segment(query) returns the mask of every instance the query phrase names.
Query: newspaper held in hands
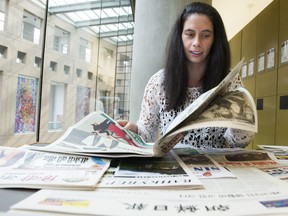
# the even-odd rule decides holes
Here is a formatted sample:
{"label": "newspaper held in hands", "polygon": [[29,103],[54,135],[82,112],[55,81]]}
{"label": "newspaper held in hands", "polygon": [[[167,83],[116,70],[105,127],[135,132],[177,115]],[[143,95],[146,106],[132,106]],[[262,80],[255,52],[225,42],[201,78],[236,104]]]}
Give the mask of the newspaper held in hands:
{"label": "newspaper held in hands", "polygon": [[[39,150],[57,152],[64,152],[73,154],[92,155],[115,158],[120,157],[162,157],[174,147],[185,135],[190,129],[205,127],[223,127],[239,129],[257,132],[257,114],[254,100],[248,91],[242,88],[237,89],[231,92],[227,92],[227,87],[233,78],[238,74],[242,67],[243,58],[226,77],[222,81],[219,85],[203,94],[197,99],[180,114],[173,121],[166,130],[165,134],[154,143],[145,143],[140,136],[120,126],[117,122],[101,111],[91,113],[85,117],[73,126],[68,129],[64,135],[54,142],[44,147],[30,147]],[[241,112],[238,108],[241,107]]]}

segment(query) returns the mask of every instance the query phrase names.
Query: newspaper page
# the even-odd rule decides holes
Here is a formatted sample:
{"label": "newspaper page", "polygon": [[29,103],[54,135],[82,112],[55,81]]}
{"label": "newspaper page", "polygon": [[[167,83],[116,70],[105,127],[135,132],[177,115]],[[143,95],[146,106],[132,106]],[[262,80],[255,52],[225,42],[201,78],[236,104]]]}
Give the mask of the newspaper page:
{"label": "newspaper page", "polygon": [[114,216],[123,215],[132,216],[157,215],[162,216],[171,215],[220,216],[251,216],[274,215],[278,214],[283,215],[288,215],[288,195],[271,191],[268,192],[258,191],[258,193],[244,192],[235,194],[231,193],[210,193],[202,191],[193,191],[193,194],[190,190],[176,191],[143,190],[121,189],[98,189],[94,191],[66,191],[44,190],[39,191],[26,199],[11,207],[14,210],[25,210],[37,212],[40,214],[43,212],[65,213],[69,214]]}
{"label": "newspaper page", "polygon": [[219,98],[214,101],[211,106],[206,109],[198,116],[196,120],[191,116],[187,117],[179,129],[174,131],[172,134],[175,134],[189,130],[197,128],[208,127],[226,127],[238,129],[247,130],[254,132],[257,132],[258,126],[257,113],[255,104],[254,100],[250,94],[246,89],[242,88],[238,88],[237,90],[230,92]]}
{"label": "newspaper page", "polygon": [[199,180],[194,174],[190,172],[189,168],[176,156],[172,150],[163,157],[159,158],[129,158],[114,160],[112,161],[110,166],[96,187],[101,188],[123,188],[127,187],[132,188],[136,187],[139,188],[152,188],[187,189],[196,189],[203,188],[202,184]]}
{"label": "newspaper page", "polygon": [[[288,182],[288,167],[286,159],[284,162],[275,155],[274,156],[274,151],[270,152],[265,150],[258,150],[236,149],[230,149],[230,151],[216,150],[208,149],[204,150],[201,151],[207,153],[222,166],[223,166],[227,169],[232,170],[232,168],[247,167],[253,167],[272,176]],[[279,150],[275,153],[278,154]],[[281,154],[283,153],[281,150]]]}
{"label": "newspaper page", "polygon": [[272,176],[273,176],[282,180],[288,181],[288,166],[279,165],[279,166],[272,167],[266,168],[260,168],[261,171],[262,169],[262,171],[267,173]]}
{"label": "newspaper page", "polygon": [[95,157],[80,156],[72,155],[40,152],[29,150],[22,148],[0,147],[0,188],[38,188],[36,189],[47,188],[73,189],[92,190],[100,179],[109,166],[111,160]]}
{"label": "newspaper page", "polygon": [[144,142],[140,136],[122,127],[107,115],[101,111],[97,111],[89,114],[73,126],[68,129],[64,135],[54,142],[44,147],[35,147],[31,146],[30,149],[55,152],[64,152],[72,154],[90,155],[99,156],[111,157],[111,158],[136,156],[151,157],[154,155],[152,145]]}
{"label": "newspaper page", "polygon": [[287,164],[288,166],[288,146],[284,146],[270,145],[258,145],[259,148],[273,153],[273,155],[277,158],[280,163]]}
{"label": "newspaper page", "polygon": [[273,167],[279,164],[277,160],[273,154],[265,151],[255,150],[250,150],[245,149],[241,150],[237,150],[228,152],[219,153],[219,152],[214,154],[210,152],[209,155],[212,158],[222,166],[226,167],[229,169],[231,167],[245,167],[264,168]]}
{"label": "newspaper page", "polygon": [[[244,192],[249,193],[251,197],[256,197],[271,193],[274,194],[284,194],[288,195],[288,186],[287,182],[283,181],[268,174],[255,167],[230,167],[229,169],[237,178],[231,179],[233,178],[211,179],[202,179],[201,182],[203,183],[205,190],[210,193],[230,193],[237,197],[238,195]],[[260,193],[263,192],[263,194]]]}
{"label": "newspaper page", "polygon": [[273,167],[265,168],[261,168],[262,171],[266,172],[271,175],[282,180],[284,180],[288,182],[288,146],[284,146],[266,145],[258,145],[259,148],[267,151],[273,153],[277,160],[280,165],[277,165]]}
{"label": "newspaper page", "polygon": [[192,173],[196,175],[199,179],[224,178],[236,178],[236,176],[226,169],[218,164],[218,163],[206,154],[203,154],[191,147],[185,147],[183,146],[185,145],[174,148],[173,149],[173,150],[189,169]]}

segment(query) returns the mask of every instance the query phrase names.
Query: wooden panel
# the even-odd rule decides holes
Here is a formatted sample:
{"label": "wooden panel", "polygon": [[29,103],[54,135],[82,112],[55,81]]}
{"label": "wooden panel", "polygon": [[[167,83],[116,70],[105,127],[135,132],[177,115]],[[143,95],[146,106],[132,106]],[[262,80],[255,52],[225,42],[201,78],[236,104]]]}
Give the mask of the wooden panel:
{"label": "wooden panel", "polygon": [[277,104],[276,131],[276,135],[275,144],[278,145],[284,146],[288,146],[288,131],[287,127],[288,121],[288,94],[284,95],[279,95],[277,98]]}
{"label": "wooden panel", "polygon": [[282,67],[278,69],[278,83],[277,94],[287,94],[288,92],[288,66],[284,67]]}
{"label": "wooden panel", "polygon": [[255,77],[252,77],[248,79],[244,79],[243,82],[245,88],[249,91],[253,98],[255,98]]}
{"label": "wooden panel", "polygon": [[257,74],[256,79],[256,97],[270,96],[274,96],[276,95],[277,85],[277,70],[274,70],[272,71],[260,74]]}
{"label": "wooden panel", "polygon": [[[279,20],[279,0],[275,0],[265,8],[258,16],[258,29],[257,36],[258,34],[257,43],[257,63],[259,63],[259,61],[258,57],[262,54],[264,54],[265,58],[265,67],[264,71],[268,71],[277,68],[278,62],[277,60],[278,56],[278,42]],[[274,63],[273,61],[274,67],[267,68],[267,59],[268,53],[270,49],[274,49]]]}
{"label": "wooden panel", "polygon": [[235,35],[229,42],[231,53],[231,68],[232,68],[238,64],[241,59],[241,31]]}
{"label": "wooden panel", "polygon": [[[256,17],[243,28],[242,33],[242,58],[244,57],[247,64],[247,78],[252,77],[250,76],[255,76],[255,65],[257,58],[257,32],[258,18]],[[253,68],[253,74],[250,74],[248,73],[249,63],[253,63],[254,67]]]}
{"label": "wooden panel", "polygon": [[[257,98],[256,103],[257,103],[258,123],[258,132],[255,136],[253,149],[254,148],[256,148],[258,144],[259,145],[274,145],[275,143],[275,129],[276,101],[276,96],[273,96],[269,97]],[[259,101],[261,101],[262,99],[263,105],[264,106],[259,106]]]}
{"label": "wooden panel", "polygon": [[[280,0],[279,17],[279,55],[279,59],[278,63],[279,67],[286,66],[288,63],[287,61],[284,61],[284,63],[281,63],[281,47],[282,43],[284,46],[284,42],[287,42],[285,43],[286,49],[288,46],[288,12],[287,14],[288,8],[288,1],[286,0]],[[287,57],[286,60],[288,59]]]}

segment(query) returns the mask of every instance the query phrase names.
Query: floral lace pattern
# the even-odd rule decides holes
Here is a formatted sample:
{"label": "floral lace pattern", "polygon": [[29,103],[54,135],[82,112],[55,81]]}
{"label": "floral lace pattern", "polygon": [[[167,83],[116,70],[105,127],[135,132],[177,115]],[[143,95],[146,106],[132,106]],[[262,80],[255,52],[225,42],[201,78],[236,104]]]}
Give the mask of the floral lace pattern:
{"label": "floral lace pattern", "polygon": [[[159,128],[162,135],[166,128],[175,117],[197,98],[202,94],[202,88],[198,87],[188,88],[186,104],[176,110],[168,111],[165,110],[165,104],[168,102],[165,96],[164,75],[164,70],[162,69],[151,77],[145,88],[143,101],[141,107],[140,117],[137,122],[138,132],[146,142],[152,142],[157,139]],[[212,147],[216,148],[233,147],[244,147],[250,143],[255,133],[242,130],[238,130],[229,128],[219,128],[209,127],[207,128],[195,129],[190,131],[179,143],[184,144],[191,145],[198,148],[201,147]],[[231,91],[238,87],[243,86],[242,81],[238,74],[228,85],[227,91]]]}

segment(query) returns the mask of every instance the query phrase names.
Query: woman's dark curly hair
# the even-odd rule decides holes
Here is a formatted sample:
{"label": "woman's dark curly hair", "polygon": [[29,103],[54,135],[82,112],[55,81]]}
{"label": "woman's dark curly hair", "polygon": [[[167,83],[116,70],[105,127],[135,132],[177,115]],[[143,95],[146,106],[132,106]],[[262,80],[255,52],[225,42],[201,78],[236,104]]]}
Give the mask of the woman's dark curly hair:
{"label": "woman's dark curly hair", "polygon": [[169,110],[175,109],[185,103],[188,84],[188,70],[187,66],[188,60],[185,55],[181,36],[185,22],[190,15],[195,13],[208,16],[213,26],[214,41],[210,50],[208,62],[203,79],[203,93],[218,85],[225,76],[226,76],[230,69],[231,63],[230,49],[224,25],[221,17],[215,8],[208,4],[200,2],[195,2],[186,6],[176,20],[168,39],[166,50],[165,75],[165,91],[168,102],[166,109]]}

